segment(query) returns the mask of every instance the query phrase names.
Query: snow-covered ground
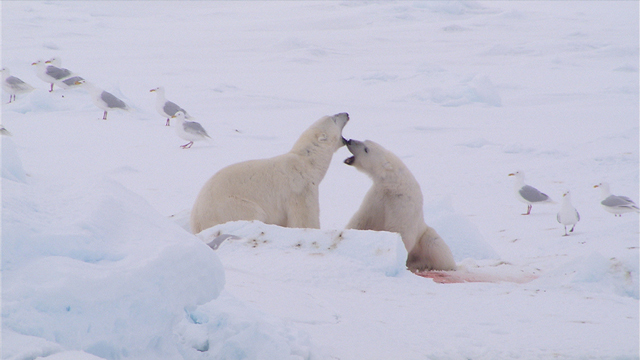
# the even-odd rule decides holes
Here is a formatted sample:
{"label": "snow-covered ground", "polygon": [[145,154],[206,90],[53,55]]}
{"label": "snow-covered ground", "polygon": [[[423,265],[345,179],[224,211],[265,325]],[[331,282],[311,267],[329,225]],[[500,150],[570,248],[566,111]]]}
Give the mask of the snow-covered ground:
{"label": "snow-covered ground", "polygon": [[[638,1],[419,2],[295,1],[136,2],[2,1],[2,66],[37,89],[7,105],[9,94],[2,93],[2,124],[13,136],[2,136],[2,359],[17,359],[360,359],[639,359],[638,319],[639,217],[634,212],[617,218],[601,209],[598,182],[609,181],[613,193],[639,200]],[[350,155],[345,147],[337,151],[320,189],[321,230],[285,229],[252,222],[227,223],[202,234],[233,233],[242,238],[227,240],[215,251],[182,227],[203,182],[224,166],[244,160],[269,157],[288,151],[303,130],[322,115],[349,112],[351,119],[342,133],[348,138],[374,140],[401,157],[423,187],[425,221],[439,232],[451,248],[463,274],[505,281],[441,284],[402,270],[403,250],[397,234],[342,230],[371,185],[368,177],[341,162]],[[37,78],[31,62],[60,56],[63,66],[122,99],[134,109],[130,112],[110,112],[107,122],[83,89],[47,91],[49,85]],[[203,125],[213,139],[183,151],[184,142],[155,110],[155,94],[148,91],[159,86]],[[525,171],[528,183],[550,195],[558,203],[534,206],[531,216],[520,216],[527,206],[515,199],[511,171]],[[568,238],[556,218],[562,192],[569,189],[582,219]]]}

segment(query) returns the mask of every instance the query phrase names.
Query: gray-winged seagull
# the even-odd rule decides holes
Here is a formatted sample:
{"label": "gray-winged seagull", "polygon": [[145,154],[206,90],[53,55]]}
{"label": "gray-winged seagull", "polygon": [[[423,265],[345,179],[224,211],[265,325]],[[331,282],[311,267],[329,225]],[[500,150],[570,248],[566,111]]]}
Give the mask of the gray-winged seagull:
{"label": "gray-winged seagull", "polygon": [[179,111],[184,112],[186,120],[192,118],[185,110],[176,104],[170,101],[166,100],[165,95],[165,91],[164,87],[158,87],[149,91],[152,92],[156,92],[157,95],[156,100],[156,109],[160,115],[167,117],[166,123],[166,127],[170,125],[170,118],[175,115]]}
{"label": "gray-winged seagull", "polygon": [[614,216],[620,216],[624,213],[631,212],[640,212],[640,208],[628,197],[624,196],[620,196],[611,194],[609,184],[605,182],[603,182],[593,187],[595,188],[600,188],[602,201],[601,202],[602,207],[607,211],[614,214]]}
{"label": "gray-winged seagull", "polygon": [[34,90],[34,88],[20,79],[14,76],[10,76],[10,72],[6,67],[1,70],[2,74],[2,86],[3,90],[10,94],[9,103],[16,100],[16,94],[28,93]]}
{"label": "gray-winged seagull", "polygon": [[189,148],[193,145],[194,141],[205,140],[210,137],[205,130],[199,123],[191,121],[186,121],[184,112],[179,111],[171,117],[177,120],[176,128],[176,132],[179,137],[190,142],[180,147],[184,149]]}
{"label": "gray-winged seagull", "polygon": [[54,82],[55,83],[62,80],[72,76],[72,73],[67,69],[57,67],[53,65],[47,65],[44,61],[39,60],[31,64],[36,66],[36,75],[43,81],[51,84],[49,92],[53,91]]}
{"label": "gray-winged seagull", "polygon": [[111,110],[116,110],[118,109],[127,111],[130,110],[129,106],[112,94],[103,90],[84,80],[79,80],[81,81],[76,82],[76,85],[80,85],[84,87],[89,93],[96,106],[104,110],[103,120],[107,120],[107,112]]}
{"label": "gray-winged seagull", "polygon": [[[76,86],[76,82],[80,81],[85,79],[77,75],[73,75],[72,72],[70,76],[61,80],[57,80],[54,84],[64,89],[67,89]],[[61,59],[58,57],[53,57],[44,63],[52,65],[59,68],[61,67]]]}
{"label": "gray-winged seagull", "polygon": [[568,189],[563,195],[561,207],[557,215],[557,220],[560,224],[564,225],[565,233],[563,236],[568,236],[567,230],[567,226],[572,226],[569,232],[573,232],[576,224],[580,220],[580,216],[577,210],[573,206],[571,202],[571,194]]}
{"label": "gray-winged seagull", "polygon": [[541,192],[535,188],[531,186],[525,184],[524,179],[524,173],[521,171],[517,171],[508,175],[510,176],[514,176],[515,180],[514,189],[516,194],[516,198],[521,201],[527,204],[528,208],[527,212],[521,215],[529,215],[531,212],[532,204],[543,203],[553,203],[549,196]]}

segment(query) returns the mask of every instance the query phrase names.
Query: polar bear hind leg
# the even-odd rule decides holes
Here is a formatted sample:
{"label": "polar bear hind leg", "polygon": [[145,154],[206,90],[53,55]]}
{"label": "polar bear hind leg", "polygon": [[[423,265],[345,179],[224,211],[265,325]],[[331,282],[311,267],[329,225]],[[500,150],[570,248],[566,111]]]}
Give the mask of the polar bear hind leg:
{"label": "polar bear hind leg", "polygon": [[436,270],[456,270],[457,267],[450,249],[440,236],[436,232],[433,228],[428,227],[418,240],[412,250],[409,252],[406,264],[409,270],[413,271]]}
{"label": "polar bear hind leg", "polygon": [[[255,202],[233,196],[228,196],[220,206],[212,206],[206,207],[200,206],[196,206],[193,211],[198,212],[198,216],[192,216],[190,225],[193,233],[196,234],[210,227],[230,221],[243,220],[256,220],[267,223],[268,219],[267,213]],[[219,210],[224,208],[224,212]],[[202,214],[208,214],[203,217]]]}

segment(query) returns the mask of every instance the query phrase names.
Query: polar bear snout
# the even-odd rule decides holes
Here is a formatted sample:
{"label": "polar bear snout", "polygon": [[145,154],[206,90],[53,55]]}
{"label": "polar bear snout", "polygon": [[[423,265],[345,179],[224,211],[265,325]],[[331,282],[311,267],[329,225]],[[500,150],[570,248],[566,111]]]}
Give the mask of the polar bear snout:
{"label": "polar bear snout", "polygon": [[[339,113],[332,116],[333,119],[335,124],[339,127],[341,132],[346,124],[349,120],[349,116],[347,112],[343,113]],[[341,137],[342,145],[346,145],[347,144],[347,140],[342,136]]]}
{"label": "polar bear snout", "polygon": [[345,143],[348,149],[354,156],[352,156],[344,160],[344,163],[348,165],[353,165],[355,162],[357,154],[358,153],[360,149],[364,148],[364,143],[360,141],[352,139],[350,139],[345,141]]}
{"label": "polar bear snout", "polygon": [[342,129],[346,124],[349,120],[349,116],[348,113],[344,112],[346,113],[340,113],[333,115],[334,122]]}
{"label": "polar bear snout", "polygon": [[362,149],[366,147],[365,146],[364,142],[352,139],[349,139],[346,143],[347,147],[352,154],[355,155]]}

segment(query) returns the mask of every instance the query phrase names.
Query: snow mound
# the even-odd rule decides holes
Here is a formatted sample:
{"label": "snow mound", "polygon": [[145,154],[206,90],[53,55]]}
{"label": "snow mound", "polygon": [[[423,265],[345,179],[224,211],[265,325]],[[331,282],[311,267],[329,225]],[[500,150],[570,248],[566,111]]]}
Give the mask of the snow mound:
{"label": "snow mound", "polygon": [[[7,181],[3,183],[2,269],[3,277],[3,332],[9,331],[59,344],[65,350],[80,350],[107,359],[133,358],[142,359],[176,358],[177,352],[172,329],[186,312],[219,296],[225,282],[223,268],[215,253],[195,237],[158,213],[140,197],[107,178],[91,178],[64,185],[51,182],[30,185]],[[19,354],[39,351],[27,342],[23,349],[13,349],[16,358],[24,358]]]}
{"label": "snow mound", "polygon": [[608,259],[598,252],[593,252],[586,256],[577,257],[537,280],[536,283],[547,288],[554,287],[569,288],[574,290],[601,293],[611,293],[635,299],[639,299],[639,260],[637,256],[627,256]]}
{"label": "snow mound", "polygon": [[278,318],[267,315],[245,305],[239,300],[224,290],[220,297],[211,302],[201,306],[187,315],[176,328],[176,334],[180,337],[181,353],[184,359],[205,360],[264,359],[311,360],[322,358],[318,350],[312,344],[308,335],[296,329]]}
{"label": "snow mound", "polygon": [[225,253],[232,252],[245,252],[250,248],[253,255],[272,251],[285,252],[295,251],[303,254],[307,257],[334,256],[345,258],[350,260],[355,268],[376,272],[382,272],[388,276],[396,276],[406,269],[406,263],[407,253],[399,234],[387,232],[352,230],[329,230],[286,228],[274,225],[270,225],[257,221],[236,221],[215,226],[197,234],[201,239],[207,243],[219,236],[225,234],[235,235],[240,239],[228,239],[220,247]]}
{"label": "snow mound", "polygon": [[452,107],[456,107],[475,103],[479,103],[490,106],[498,107],[502,107],[502,99],[496,87],[490,79],[484,75],[476,75],[468,79],[462,81],[456,85],[446,89],[436,89],[432,91],[431,98],[433,102],[443,106]]}
{"label": "snow mound", "polygon": [[452,251],[455,261],[460,262],[469,258],[477,260],[499,259],[500,258],[496,251],[487,243],[476,225],[471,222],[468,218],[455,212],[452,205],[452,200],[450,196],[447,196],[433,203],[425,205],[425,220],[429,226],[435,229]]}

